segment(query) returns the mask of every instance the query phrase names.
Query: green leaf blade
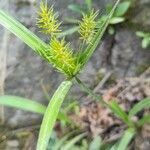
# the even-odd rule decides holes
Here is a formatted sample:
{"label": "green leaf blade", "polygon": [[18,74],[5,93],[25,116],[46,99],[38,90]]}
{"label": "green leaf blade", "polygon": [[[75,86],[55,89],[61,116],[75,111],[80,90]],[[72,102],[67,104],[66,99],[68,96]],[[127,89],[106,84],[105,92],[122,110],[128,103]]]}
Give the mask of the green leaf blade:
{"label": "green leaf blade", "polygon": [[3,95],[5,96],[0,96],[0,105],[9,106],[9,107],[13,107],[28,111],[41,114],[45,114],[44,113],[46,109],[46,106],[43,105],[37,102],[24,98],[16,96]]}
{"label": "green leaf blade", "polygon": [[73,147],[75,143],[82,139],[86,134],[87,133],[84,133],[80,134],[75,137],[69,141],[67,141],[69,142],[60,149],[62,150],[69,150]]}
{"label": "green leaf blade", "polygon": [[136,34],[137,36],[142,38],[145,37],[145,33],[140,31],[137,31]]}
{"label": "green leaf blade", "polygon": [[110,24],[117,24],[122,22],[126,19],[125,18],[121,17],[114,17],[110,20]]}
{"label": "green leaf blade", "polygon": [[63,144],[68,138],[70,135],[71,134],[67,134],[67,135],[63,137],[63,138],[59,140],[53,148],[53,150],[59,150],[60,148]]}
{"label": "green leaf blade", "polygon": [[148,37],[149,38],[144,38],[142,41],[142,48],[144,48],[144,49],[148,47],[150,44],[150,38]]}
{"label": "green leaf blade", "polygon": [[92,142],[91,142],[89,146],[89,150],[100,150],[102,144],[102,140],[101,140],[100,136],[96,136],[96,138],[95,136]]}
{"label": "green leaf blade", "polygon": [[128,10],[130,6],[131,2],[127,1],[120,3],[116,9],[114,13],[115,18],[116,17],[120,17],[124,15]]}
{"label": "green leaf blade", "polygon": [[121,119],[122,119],[122,121],[126,123],[128,126],[132,125],[132,123],[128,118],[128,116],[122,109],[118,104],[118,103],[114,101],[109,104],[110,108],[116,115],[117,116]]}
{"label": "green leaf blade", "polygon": [[70,81],[65,81],[61,83],[61,84],[56,91],[53,96],[48,106],[44,115],[40,130],[38,141],[37,148],[37,150],[46,150],[50,136],[56,120],[58,114],[63,101],[72,84],[72,82]]}
{"label": "green leaf blade", "polygon": [[140,111],[145,108],[150,108],[150,97],[144,99],[138,103],[130,110],[129,114],[129,118],[130,118],[135,115]]}
{"label": "green leaf blade", "polygon": [[40,50],[41,51],[47,47],[47,44],[42,41],[34,34],[19,22],[12,17],[7,14],[1,10],[0,11],[0,24],[2,25],[19,38],[30,47],[35,51],[40,54]]}
{"label": "green leaf blade", "polygon": [[88,46],[83,53],[80,59],[80,63],[82,64],[81,67],[82,69],[84,66],[90,58],[98,45],[102,38],[107,28],[114,13],[120,1],[121,0],[117,0],[109,14],[106,18],[107,19],[103,19],[106,20],[102,23],[100,20],[99,26],[100,26],[95,36],[91,42],[92,43],[88,45]]}
{"label": "green leaf blade", "polygon": [[135,131],[133,128],[130,128],[126,130],[122,138],[121,139],[121,140],[117,148],[117,150],[126,150],[129,143],[132,139],[136,132]]}
{"label": "green leaf blade", "polygon": [[150,123],[150,115],[146,115],[141,118],[143,119],[140,119],[137,123],[138,126],[140,127],[147,123]]}
{"label": "green leaf blade", "polygon": [[75,26],[71,28],[64,31],[65,32],[60,33],[58,37],[61,38],[66,36],[69,35],[73,34],[73,33],[78,31],[79,27],[77,26]]}

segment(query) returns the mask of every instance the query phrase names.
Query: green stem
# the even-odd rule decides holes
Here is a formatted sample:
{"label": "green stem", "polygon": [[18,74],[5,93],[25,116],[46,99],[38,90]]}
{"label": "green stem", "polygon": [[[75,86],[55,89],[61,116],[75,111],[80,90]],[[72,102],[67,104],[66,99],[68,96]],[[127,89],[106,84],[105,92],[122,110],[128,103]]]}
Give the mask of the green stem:
{"label": "green stem", "polygon": [[101,104],[107,108],[108,108],[115,114],[130,127],[134,127],[135,129],[135,125],[130,119],[129,121],[128,117],[124,111],[122,111],[122,110],[116,102],[116,104],[113,108],[112,105],[104,101],[101,96],[100,96],[96,94],[90,89],[77,77],[75,77],[75,79],[78,84],[81,88],[82,89],[87,93],[93,98],[97,101],[101,102]]}
{"label": "green stem", "polygon": [[96,100],[101,102],[104,106],[109,107],[109,106],[102,98],[102,97],[96,94],[90,89],[77,77],[75,77],[75,79],[80,87],[81,87],[81,89],[87,93]]}
{"label": "green stem", "polygon": [[112,106],[113,103],[110,103],[110,104],[104,101],[101,96],[100,96],[96,94],[90,89],[77,77],[75,77],[75,79],[78,84],[81,88],[82,89],[87,93],[94,99],[97,101],[101,102],[101,104],[107,108],[108,108],[115,114],[130,127],[135,128],[135,124],[130,120],[124,111],[122,111],[122,110],[118,104],[116,103],[117,104],[113,107],[112,108],[113,104]]}

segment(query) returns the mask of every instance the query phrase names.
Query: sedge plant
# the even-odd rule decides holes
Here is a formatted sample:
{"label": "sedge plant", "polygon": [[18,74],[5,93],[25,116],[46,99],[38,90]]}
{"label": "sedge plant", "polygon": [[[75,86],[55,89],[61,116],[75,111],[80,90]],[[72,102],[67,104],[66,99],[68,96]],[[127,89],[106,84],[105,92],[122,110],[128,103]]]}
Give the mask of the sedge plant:
{"label": "sedge plant", "polygon": [[[100,98],[100,97],[91,92],[88,88],[83,86],[84,85],[77,76],[84,67],[96,49],[103,36],[118,5],[121,0],[116,0],[114,5],[104,21],[100,22],[98,20],[98,12],[90,9],[89,13],[83,15],[83,19],[79,22],[79,26],[78,30],[80,37],[81,42],[80,51],[77,53],[74,52],[69,43],[65,41],[65,38],[60,38],[61,32],[62,34],[61,27],[61,22],[58,21],[58,15],[54,11],[53,6],[49,8],[46,2],[41,2],[39,11],[38,12],[37,25],[41,31],[45,34],[49,35],[50,39],[48,44],[44,42],[33,33],[20,23],[12,17],[0,9],[0,24],[16,35],[18,37],[25,43],[34,51],[55,68],[67,78],[62,82],[55,92],[47,106],[32,101],[27,99],[14,96],[9,96],[5,95],[0,97],[0,104],[2,105],[14,107],[29,111],[38,113],[44,115],[40,129],[37,145],[37,150],[46,150],[48,145],[49,140],[54,126],[57,118],[64,119],[68,119],[60,110],[62,104],[73,83],[75,79],[79,85],[83,88],[96,99]],[[107,105],[101,98],[101,102],[107,107],[115,111],[114,107],[110,107],[108,103]],[[125,122],[128,121],[128,124],[131,125],[130,121],[123,118]],[[83,134],[81,137],[85,135]]]}

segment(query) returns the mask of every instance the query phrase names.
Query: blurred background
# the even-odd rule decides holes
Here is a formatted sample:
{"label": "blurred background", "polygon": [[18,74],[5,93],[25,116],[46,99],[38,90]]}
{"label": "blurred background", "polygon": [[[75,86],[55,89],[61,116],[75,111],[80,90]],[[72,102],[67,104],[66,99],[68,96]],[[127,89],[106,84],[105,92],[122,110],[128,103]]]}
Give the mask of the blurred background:
{"label": "blurred background", "polygon": [[[150,65],[150,46],[143,47],[142,42],[143,39],[136,35],[137,31],[141,31],[147,34],[150,30],[150,0],[130,0],[131,4],[127,12],[123,16],[124,20],[123,22],[111,24],[103,38],[102,42],[98,47],[94,54],[80,75],[81,79],[92,89],[107,75],[111,76],[109,82],[114,84],[117,80],[129,77],[137,77],[143,73]],[[0,27],[0,95],[7,94],[20,96],[35,100],[44,104],[47,104],[48,102],[44,93],[45,88],[48,93],[51,96],[64,78],[50,65],[38,56],[26,45],[14,35],[1,26]],[[29,149],[34,150],[38,131],[32,132],[31,131],[38,128],[41,120],[41,116],[16,109],[9,108],[5,108],[5,127],[0,127],[0,135],[4,135],[8,128],[15,130],[14,133],[23,128],[30,127],[29,131],[21,143],[18,139],[20,135],[17,138],[12,136],[2,144],[0,142],[0,150],[6,149],[10,150]],[[0,8],[7,12],[18,20],[42,39],[47,42],[49,42],[49,38],[40,33],[36,25],[37,14],[36,13],[39,6],[40,0],[0,0]],[[83,5],[85,0],[47,0],[50,6],[54,4],[54,8],[59,14],[59,19],[63,21],[63,29],[65,30],[74,26],[74,24],[68,21],[67,18],[80,18],[79,14],[71,10],[68,6],[75,4]],[[73,86],[71,93],[68,97],[66,104],[73,100],[77,100],[81,101],[85,95],[77,86]],[[114,0],[93,0],[93,7],[100,10],[100,14],[104,14],[106,11],[106,5],[114,3]],[[78,44],[77,40],[78,34],[69,35],[65,38],[72,43],[72,47],[76,48]],[[32,142],[32,146],[27,146],[30,139]],[[107,88],[107,85],[102,88]]]}

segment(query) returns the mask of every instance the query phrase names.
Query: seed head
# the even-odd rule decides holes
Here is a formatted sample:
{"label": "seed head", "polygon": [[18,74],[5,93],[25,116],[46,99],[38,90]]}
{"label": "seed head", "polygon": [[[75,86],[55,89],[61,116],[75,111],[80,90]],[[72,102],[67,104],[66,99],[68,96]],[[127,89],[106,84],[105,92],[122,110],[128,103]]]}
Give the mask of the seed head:
{"label": "seed head", "polygon": [[85,42],[86,40],[86,43],[90,43],[91,40],[95,34],[96,30],[95,27],[96,29],[97,22],[95,20],[98,14],[98,11],[94,12],[93,10],[89,13],[91,14],[86,15],[88,14],[83,14],[83,18],[81,22],[79,24],[79,31],[78,31],[81,36],[81,40],[82,38]]}
{"label": "seed head", "polygon": [[76,63],[75,59],[76,59],[74,55],[73,57],[72,49],[70,48],[70,44],[65,42],[65,41],[63,38],[60,42],[58,39],[54,38],[53,38],[50,43],[50,49],[51,47],[50,55],[51,53],[50,57],[49,57],[51,61],[52,61],[54,65],[59,71],[64,73],[68,75],[69,76],[73,76],[75,72],[77,66]]}
{"label": "seed head", "polygon": [[54,14],[53,6],[50,8],[48,8],[47,4],[46,4],[43,2],[41,2],[40,7],[40,11],[38,13],[38,17],[37,21],[38,19],[37,24],[39,28],[41,28],[43,33],[47,34],[51,34],[53,35],[60,32],[62,30],[59,30],[59,28],[61,24],[62,23],[58,23],[57,16],[55,12]]}

